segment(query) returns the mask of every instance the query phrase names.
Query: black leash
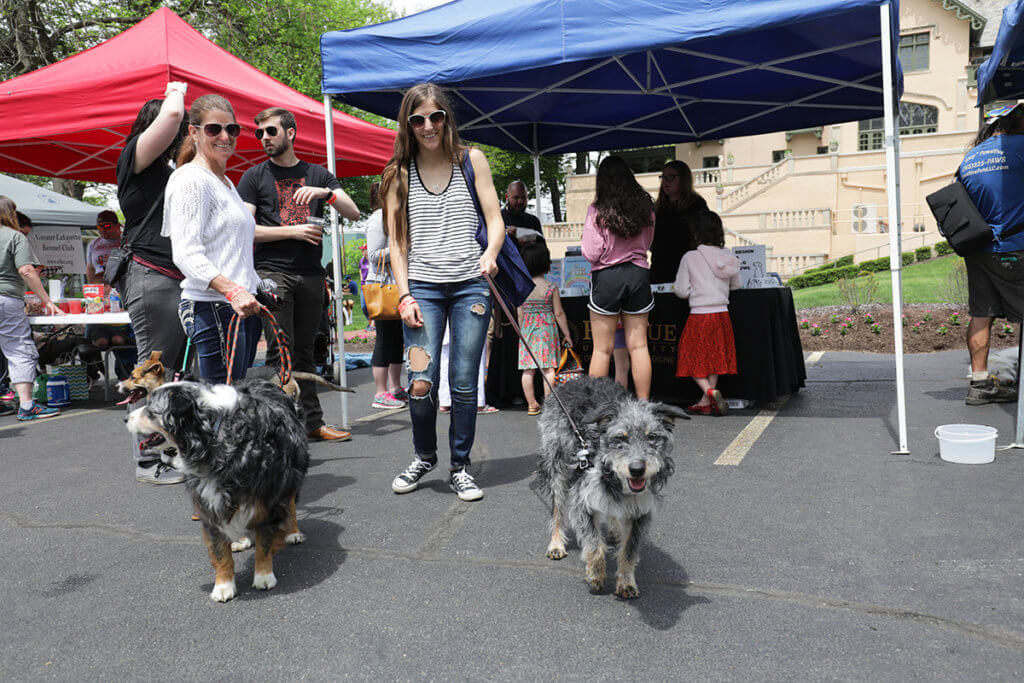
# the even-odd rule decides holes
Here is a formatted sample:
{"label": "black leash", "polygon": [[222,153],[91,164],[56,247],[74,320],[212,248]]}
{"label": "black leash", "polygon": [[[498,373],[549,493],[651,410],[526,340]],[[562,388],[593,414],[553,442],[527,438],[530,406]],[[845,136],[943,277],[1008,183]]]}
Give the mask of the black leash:
{"label": "black leash", "polygon": [[[580,469],[587,469],[591,464],[590,460],[592,453],[588,444],[579,428],[555,390],[555,388],[544,373],[539,373],[550,391],[550,395],[555,398],[580,444],[580,448],[575,455]],[[491,276],[485,272],[484,276],[493,294],[508,318],[511,325],[528,352],[536,367],[540,370],[540,365],[529,343],[524,337],[517,323],[517,319],[509,310],[503,298],[500,294]]]}

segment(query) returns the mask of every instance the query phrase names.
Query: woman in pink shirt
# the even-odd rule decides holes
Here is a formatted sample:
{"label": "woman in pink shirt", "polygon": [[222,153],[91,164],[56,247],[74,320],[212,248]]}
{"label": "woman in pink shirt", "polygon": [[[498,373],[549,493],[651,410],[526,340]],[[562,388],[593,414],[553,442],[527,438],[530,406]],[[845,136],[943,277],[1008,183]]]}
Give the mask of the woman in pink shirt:
{"label": "woman in pink shirt", "polygon": [[653,202],[649,194],[639,185],[625,161],[619,156],[609,156],[602,161],[597,171],[595,200],[588,210],[582,237],[582,254],[592,265],[592,284],[589,305],[594,348],[588,374],[593,377],[606,377],[614,347],[614,338],[617,322],[621,313],[636,395],[643,400],[649,398],[651,378],[651,362],[647,344],[648,313],[654,306],[647,254],[654,236]]}

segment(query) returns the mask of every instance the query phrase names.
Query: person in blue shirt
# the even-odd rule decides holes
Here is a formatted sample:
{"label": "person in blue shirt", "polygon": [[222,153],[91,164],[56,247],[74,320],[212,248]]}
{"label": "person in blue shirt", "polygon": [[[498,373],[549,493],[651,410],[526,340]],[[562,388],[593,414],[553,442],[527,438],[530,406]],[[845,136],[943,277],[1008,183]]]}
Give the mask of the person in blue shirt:
{"label": "person in blue shirt", "polygon": [[1013,388],[1000,386],[989,376],[987,366],[990,330],[994,318],[1001,317],[1020,323],[1024,309],[1024,105],[1013,104],[990,111],[972,147],[957,170],[957,175],[982,216],[993,230],[993,241],[988,247],[965,257],[968,285],[968,302],[970,321],[967,330],[967,341],[971,362],[971,383],[965,402],[970,405],[1015,401],[1018,393]]}

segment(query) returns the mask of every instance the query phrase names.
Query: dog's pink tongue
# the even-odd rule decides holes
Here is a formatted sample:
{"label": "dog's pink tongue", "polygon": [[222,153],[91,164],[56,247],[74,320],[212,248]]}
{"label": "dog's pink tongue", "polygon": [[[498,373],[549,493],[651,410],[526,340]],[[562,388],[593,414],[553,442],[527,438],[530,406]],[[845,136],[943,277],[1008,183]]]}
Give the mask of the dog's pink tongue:
{"label": "dog's pink tongue", "polygon": [[646,483],[644,479],[639,479],[629,478],[628,480],[630,488],[635,491],[642,491],[645,487]]}

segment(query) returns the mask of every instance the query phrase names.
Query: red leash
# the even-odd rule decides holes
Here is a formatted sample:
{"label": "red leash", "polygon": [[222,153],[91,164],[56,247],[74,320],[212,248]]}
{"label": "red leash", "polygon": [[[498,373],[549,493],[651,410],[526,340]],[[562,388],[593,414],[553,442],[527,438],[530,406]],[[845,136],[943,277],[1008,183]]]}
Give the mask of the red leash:
{"label": "red leash", "polygon": [[[259,315],[267,319],[274,334],[279,351],[280,359],[279,377],[283,386],[290,381],[292,372],[292,361],[289,350],[285,342],[284,335],[274,316],[266,307],[261,304]],[[232,374],[241,318],[235,313],[229,322],[228,335],[230,342],[227,357],[227,371],[226,384],[230,385],[232,381]]]}

